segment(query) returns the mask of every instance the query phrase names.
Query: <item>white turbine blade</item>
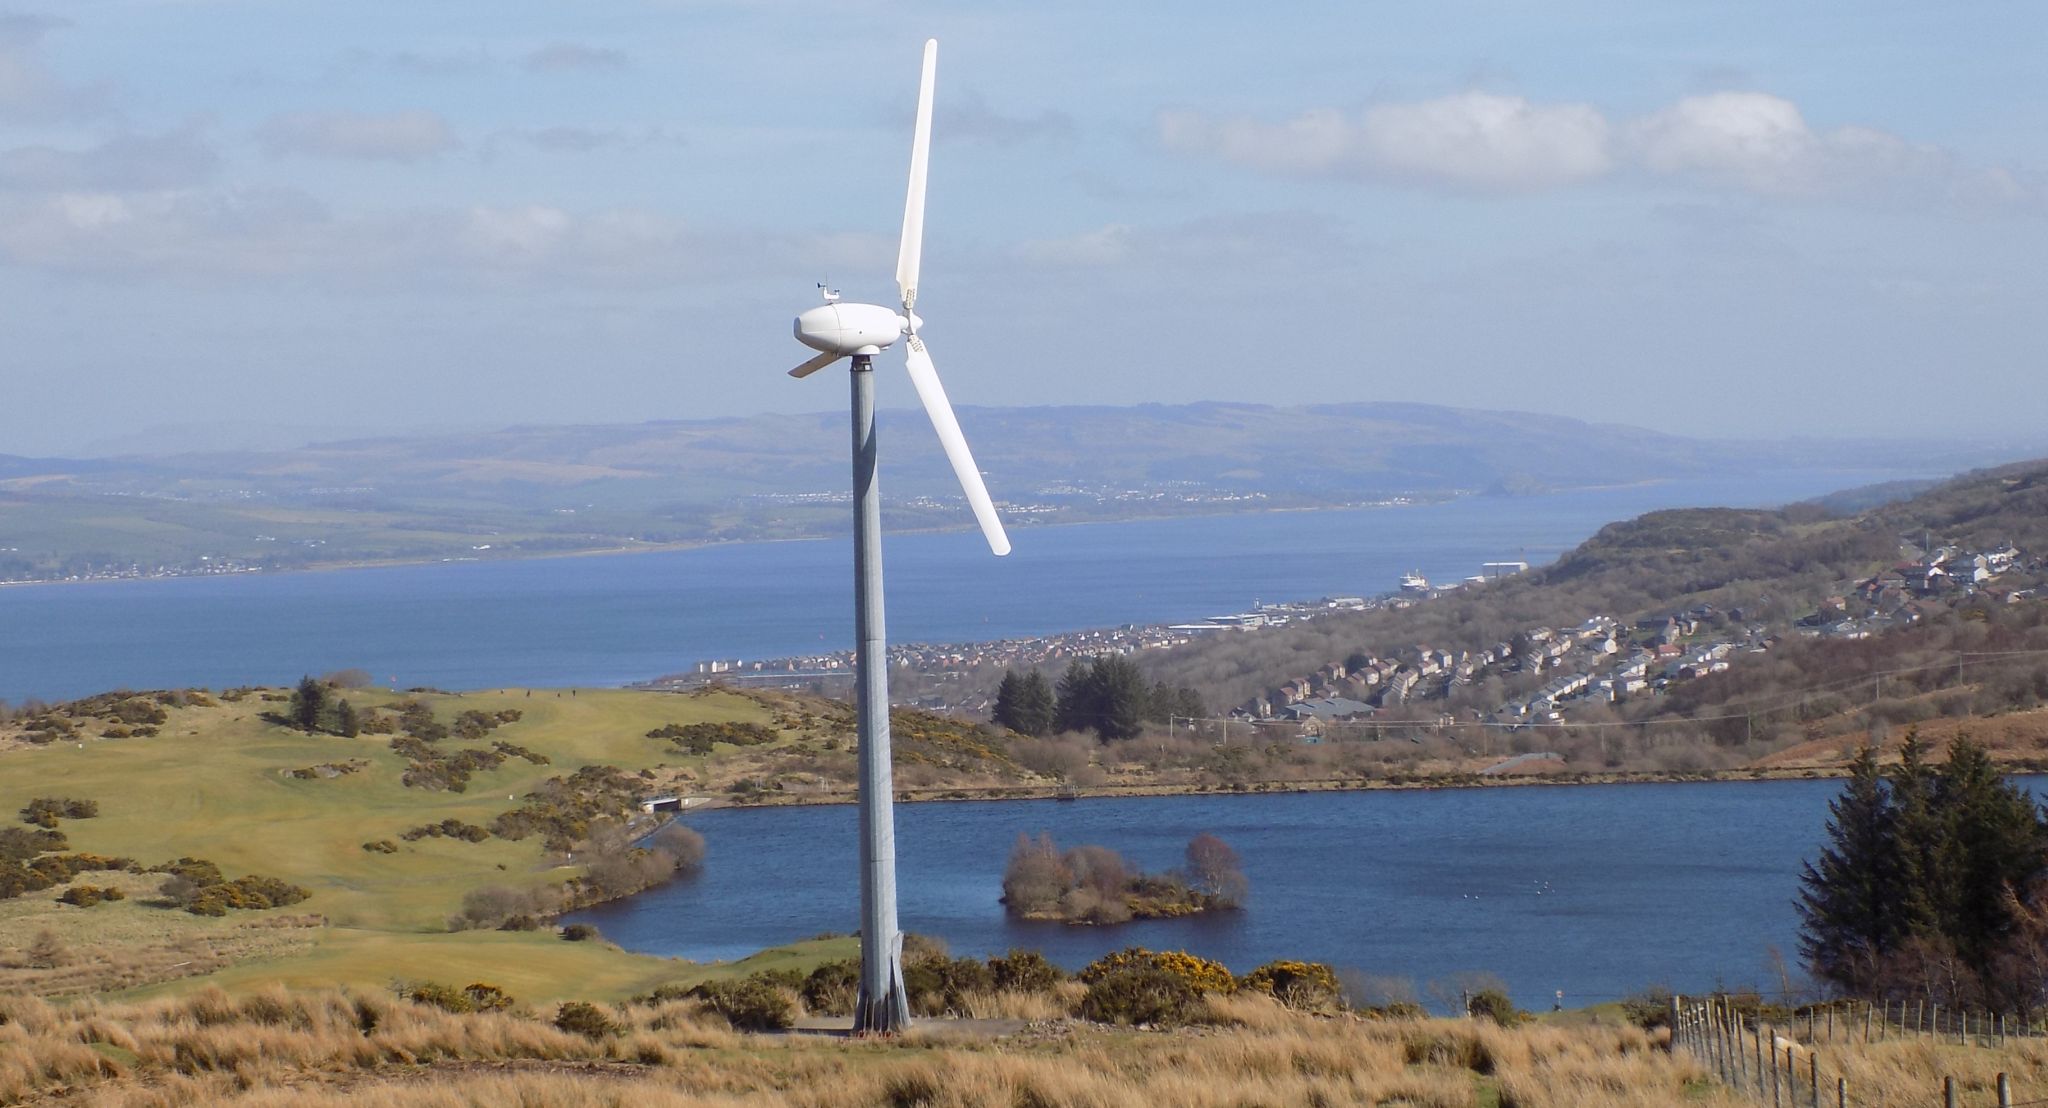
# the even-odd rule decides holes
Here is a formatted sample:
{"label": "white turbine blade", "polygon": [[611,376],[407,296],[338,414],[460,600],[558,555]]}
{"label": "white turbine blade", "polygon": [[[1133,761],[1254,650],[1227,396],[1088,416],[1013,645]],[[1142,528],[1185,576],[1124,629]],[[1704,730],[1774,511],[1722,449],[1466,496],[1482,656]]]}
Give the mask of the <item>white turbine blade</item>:
{"label": "white turbine blade", "polygon": [[915,334],[906,339],[906,365],[912,382],[921,399],[944,449],[993,553],[997,556],[1008,555],[1011,546],[923,341]]}
{"label": "white turbine blade", "polygon": [[795,368],[789,371],[789,375],[795,378],[803,378],[832,364],[839,359],[842,355],[827,352],[819,354]]}
{"label": "white turbine blade", "polygon": [[933,39],[925,43],[904,218],[900,242],[897,276],[902,303],[907,313],[915,304],[920,270],[937,42]]}

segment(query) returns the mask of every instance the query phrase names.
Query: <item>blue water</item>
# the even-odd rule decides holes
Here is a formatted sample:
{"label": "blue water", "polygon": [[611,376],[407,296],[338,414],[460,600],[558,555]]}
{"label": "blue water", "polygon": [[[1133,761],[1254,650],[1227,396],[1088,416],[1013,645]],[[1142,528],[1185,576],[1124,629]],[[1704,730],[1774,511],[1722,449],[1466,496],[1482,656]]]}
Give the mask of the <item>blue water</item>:
{"label": "blue water", "polygon": [[[1580,786],[898,805],[900,920],[905,930],[944,937],[955,955],[984,956],[1018,946],[1039,949],[1069,969],[1127,945],[1190,950],[1244,971],[1273,958],[1302,958],[1426,984],[1477,971],[1504,978],[1519,1005],[1548,1008],[1559,989],[1572,1006],[1618,997],[1655,983],[1686,992],[1745,985],[1779,988],[1769,951],[1797,966],[1795,897],[1801,862],[1816,851],[1839,781],[1794,781]],[[769,945],[858,926],[856,809],[837,807],[711,810],[684,817],[708,842],[701,873],[575,916],[629,949],[703,960],[735,959]],[[1211,916],[1094,927],[1010,921],[998,901],[1002,869],[1016,836],[1049,831],[1061,845],[1105,844],[1152,871],[1178,866],[1190,836],[1215,833],[1239,851],[1252,889],[1245,910]]]}
{"label": "blue water", "polygon": [[[850,552],[844,540],[733,545],[638,555],[370,568],[327,572],[0,588],[0,699],[64,698],[117,688],[285,683],[305,673],[360,666],[394,685],[459,689],[514,685],[615,685],[678,671],[705,657],[766,657],[851,646]],[[1438,505],[1017,528],[1012,556],[993,560],[974,532],[891,536],[885,545],[890,633],[896,641],[963,641],[1143,622],[1173,621],[1244,609],[1253,602],[1389,592],[1406,570],[1452,581],[1477,572],[1481,562],[1506,559],[1551,560],[1608,522],[1663,507],[1774,504],[1909,473],[1790,471],[1755,479],[1683,481],[1517,498],[1472,498]]]}

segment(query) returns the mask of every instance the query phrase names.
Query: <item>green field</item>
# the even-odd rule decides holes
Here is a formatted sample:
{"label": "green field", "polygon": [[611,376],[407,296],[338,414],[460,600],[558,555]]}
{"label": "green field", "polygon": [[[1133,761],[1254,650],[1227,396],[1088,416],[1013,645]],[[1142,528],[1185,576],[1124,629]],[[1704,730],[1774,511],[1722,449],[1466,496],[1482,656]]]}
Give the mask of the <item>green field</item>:
{"label": "green field", "polygon": [[[604,943],[564,943],[551,932],[447,931],[465,893],[482,886],[561,882],[577,872],[572,862],[545,849],[537,836],[521,840],[401,839],[405,829],[450,818],[485,826],[543,781],[595,763],[651,773],[649,792],[683,782],[708,759],[683,755],[645,734],[661,724],[724,721],[772,724],[775,713],[752,699],[721,692],[695,696],[583,688],[422,695],[442,722],[465,710],[518,709],[523,717],[489,734],[550,757],[548,766],[515,758],[475,774],[462,794],[403,786],[406,762],[382,736],[309,735],[261,717],[286,705],[254,695],[236,703],[173,709],[154,738],[97,738],[31,746],[6,738],[0,751],[0,811],[11,815],[34,797],[82,797],[99,803],[98,817],[62,823],[72,850],[131,857],[147,865],[190,856],[216,862],[228,876],[277,876],[313,891],[303,904],[267,912],[232,911],[224,920],[203,922],[141,896],[84,910],[55,904],[51,889],[0,902],[0,948],[26,948],[34,931],[48,926],[104,957],[204,930],[239,929],[263,917],[317,914],[326,924],[307,933],[312,946],[282,958],[245,960],[199,978],[179,978],[176,989],[199,983],[387,983],[393,979],[492,980],[527,998],[623,996],[657,983],[705,973],[671,961],[622,953]],[[289,770],[352,761],[369,763],[359,771],[332,778],[294,779]],[[348,690],[356,707],[390,706],[411,697],[373,690]],[[816,961],[843,941],[774,955]],[[398,842],[397,853],[369,853],[361,845],[374,839]],[[489,745],[448,739],[438,745],[452,750]]]}

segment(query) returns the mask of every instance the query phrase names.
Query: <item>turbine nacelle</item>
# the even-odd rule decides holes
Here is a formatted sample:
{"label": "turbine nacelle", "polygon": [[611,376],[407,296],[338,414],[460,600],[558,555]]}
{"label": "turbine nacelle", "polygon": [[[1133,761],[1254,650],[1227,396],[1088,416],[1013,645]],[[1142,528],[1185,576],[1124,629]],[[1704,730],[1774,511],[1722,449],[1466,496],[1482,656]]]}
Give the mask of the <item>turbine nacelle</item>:
{"label": "turbine nacelle", "polygon": [[908,317],[884,306],[860,303],[830,302],[810,309],[797,316],[794,322],[794,334],[799,342],[822,353],[839,356],[872,355],[892,345],[921,322],[913,314]]}

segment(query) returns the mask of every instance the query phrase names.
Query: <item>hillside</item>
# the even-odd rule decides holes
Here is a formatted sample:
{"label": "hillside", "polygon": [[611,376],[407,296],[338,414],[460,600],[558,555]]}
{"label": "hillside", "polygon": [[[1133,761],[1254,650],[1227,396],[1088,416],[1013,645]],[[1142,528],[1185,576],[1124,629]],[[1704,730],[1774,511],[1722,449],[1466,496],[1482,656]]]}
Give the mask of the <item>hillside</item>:
{"label": "hillside", "polygon": [[[460,695],[348,687],[330,690],[348,705],[358,735],[304,731],[285,722],[293,706],[287,690],[121,692],[0,717],[0,991],[52,995],[271,981],[371,984],[438,973],[493,980],[531,999],[613,999],[655,983],[729,971],[625,953],[600,942],[566,943],[537,921],[553,911],[633,891],[667,876],[626,834],[651,828],[635,806],[642,795],[849,797],[854,773],[849,715],[833,702],[710,691],[692,696],[610,690],[501,690]],[[1035,781],[970,726],[906,711],[897,720],[906,787],[932,777],[982,786]],[[220,893],[230,909],[217,915],[188,891],[189,906],[163,891],[170,879],[210,865],[221,879],[296,886],[302,898],[236,908],[237,895]],[[45,930],[82,955],[46,965],[32,951]],[[58,898],[78,886],[120,890],[122,898],[76,907]],[[809,957],[847,945],[841,939],[765,958]]]}
{"label": "hillside", "polygon": [[[1168,683],[1203,689],[1213,711],[1234,707],[1244,723],[1299,715],[1294,705],[1341,698],[1358,712],[1328,712],[1310,727],[1340,738],[1427,734],[1419,750],[1436,750],[1445,764],[1489,762],[1497,755],[1548,753],[1550,771],[1709,770],[1836,764],[1857,741],[1923,723],[1942,734],[1971,729],[2015,760],[2048,757],[2032,712],[2048,700],[2048,609],[2039,590],[2048,578],[2048,463],[2029,462],[1972,473],[1912,497],[1841,516],[1816,503],[1773,510],[1666,510],[1609,526],[1553,564],[1517,577],[1354,613],[1331,613],[1281,628],[1217,636],[1146,657],[1147,672]],[[1783,756],[1797,746],[1813,761]]]}
{"label": "hillside", "polygon": [[[360,561],[499,557],[835,533],[845,526],[847,432],[843,413],[828,413],[602,426],[550,426],[323,443],[291,451],[136,455],[90,460],[0,458],[0,581],[297,567]],[[1952,468],[1991,460],[1992,449],[1964,443],[1720,442],[1546,416],[1401,404],[1270,406],[1208,403],[1176,406],[962,409],[961,420],[1013,527],[1045,522],[1305,507],[1609,484],[1710,473],[1764,472],[1785,465]],[[951,528],[966,524],[952,476],[920,412],[883,412],[890,528]]]}

